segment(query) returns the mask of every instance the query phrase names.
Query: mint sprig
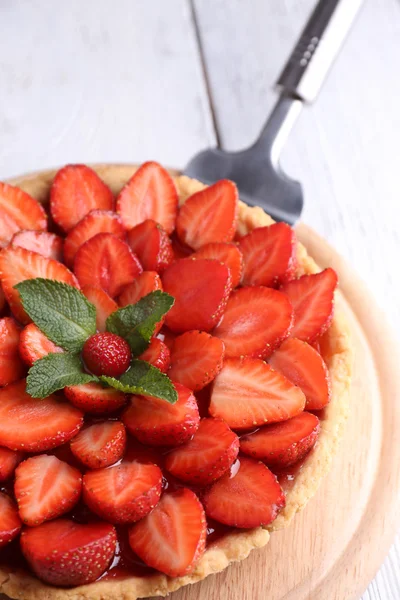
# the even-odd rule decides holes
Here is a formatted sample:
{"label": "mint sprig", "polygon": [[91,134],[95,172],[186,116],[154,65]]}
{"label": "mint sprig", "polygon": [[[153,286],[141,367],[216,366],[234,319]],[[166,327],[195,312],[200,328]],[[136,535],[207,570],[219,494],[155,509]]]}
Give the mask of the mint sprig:
{"label": "mint sprig", "polygon": [[36,361],[30,369],[27,378],[26,392],[34,398],[44,398],[55,392],[65,387],[99,381],[96,377],[84,372],[82,366],[79,356],[68,353],[54,353],[48,355],[41,359]]}

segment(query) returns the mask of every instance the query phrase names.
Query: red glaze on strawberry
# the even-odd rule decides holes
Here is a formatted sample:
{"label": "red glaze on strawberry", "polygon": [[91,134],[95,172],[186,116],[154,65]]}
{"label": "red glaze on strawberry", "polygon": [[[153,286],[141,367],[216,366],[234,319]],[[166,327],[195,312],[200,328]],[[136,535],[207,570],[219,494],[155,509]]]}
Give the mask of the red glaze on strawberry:
{"label": "red glaze on strawberry", "polygon": [[304,410],[305,404],[305,397],[302,391],[282,375],[274,370],[262,360],[249,358],[233,358],[225,360],[223,368],[213,383],[209,413],[214,417],[224,419],[231,428],[240,430],[247,429],[269,423],[282,421],[295,416]]}
{"label": "red glaze on strawberry", "polygon": [[116,378],[120,377],[128,368],[132,357],[130,348],[128,342],[123,338],[113,333],[107,332],[98,333],[88,338],[83,346],[82,352],[82,356],[86,366],[93,374],[99,376],[103,375]]}
{"label": "red glaze on strawberry", "polygon": [[100,384],[96,383],[88,383],[64,388],[64,393],[69,402],[82,411],[86,413],[97,414],[107,414],[115,411],[123,406],[126,402],[126,395],[117,390],[109,387],[104,387]]}
{"label": "red glaze on strawberry", "polygon": [[281,287],[281,291],[287,295],[293,305],[294,311],[294,322],[290,337],[295,337],[308,342],[313,341],[327,331],[333,318],[334,304],[334,294],[338,280],[335,272],[332,268],[328,268],[318,274],[306,275],[286,283]]}
{"label": "red glaze on strawberry", "polygon": [[169,235],[174,230],[178,206],[178,195],[174,182],[166,170],[159,164],[155,162],[146,162],[136,171],[121,191],[117,198],[116,208],[126,229],[131,229],[149,218],[159,223]]}
{"label": "red glaze on strawberry", "polygon": [[138,521],[151,511],[158,502],[161,494],[162,484],[162,472],[158,466],[150,464],[145,464],[135,461],[130,462],[125,461],[118,465],[103,469],[87,472],[83,478],[83,497],[86,504],[92,511],[105,520],[116,524],[131,523]]}
{"label": "red glaze on strawberry", "polygon": [[123,307],[138,302],[143,297],[154,291],[163,289],[160,276],[154,271],[142,271],[132,283],[125,287],[118,299],[118,303],[120,307]]}
{"label": "red glaze on strawberry", "polygon": [[171,379],[178,382],[194,391],[198,391],[210,383],[221,370],[225,353],[224,344],[221,340],[207,333],[199,331],[189,331],[176,338],[173,344],[171,352],[171,362],[168,374]]}
{"label": "red glaze on strawberry", "polygon": [[112,192],[108,187],[100,178],[93,169],[85,165],[67,165],[58,171],[53,181],[50,194],[50,208],[51,214],[55,222],[65,231],[69,231],[84,217],[90,212],[95,209],[106,210],[112,210],[114,201]]}
{"label": "red glaze on strawberry", "polygon": [[106,321],[109,316],[118,309],[118,305],[105,291],[100,288],[92,286],[86,286],[82,288],[82,292],[86,297],[96,308],[96,326],[98,331],[103,332],[106,330]]}
{"label": "red glaze on strawberry", "polygon": [[81,494],[82,482],[82,476],[78,470],[54,456],[44,454],[29,458],[21,463],[16,470],[14,489],[20,516],[23,523],[30,526],[35,526],[69,512],[77,503]]}
{"label": "red glaze on strawberry", "polygon": [[15,470],[17,466],[22,460],[24,456],[21,452],[14,451],[4,447],[0,447],[0,483],[7,481],[13,477]]}
{"label": "red glaze on strawberry", "polygon": [[245,287],[234,291],[229,299],[222,318],[212,334],[224,341],[226,356],[233,357],[248,356],[262,358],[269,356],[275,348],[279,346],[289,334],[292,326],[293,314],[291,303],[284,294],[276,290],[263,287]]}
{"label": "red glaze on strawberry", "polygon": [[18,514],[17,507],[12,499],[6,494],[0,491],[0,549],[4,547],[15,538],[16,538],[20,531],[22,524]]}
{"label": "red glaze on strawberry", "polygon": [[91,425],[81,430],[78,434],[70,443],[71,450],[76,458],[84,465],[90,469],[96,469],[108,467],[121,459],[124,453],[126,445],[126,434],[124,425],[118,421],[106,421]]}
{"label": "red glaze on strawberry", "polygon": [[171,493],[165,493],[159,503],[147,517],[130,529],[129,536],[129,543],[135,553],[148,565],[172,577],[184,576],[192,571],[205,549],[206,525],[204,510],[197,496],[190,490],[183,488]]}
{"label": "red glaze on strawberry", "polygon": [[62,353],[63,349],[58,346],[46,337],[34,323],[30,323],[22,330],[19,341],[19,353],[22,359],[29,367],[33,365],[36,360],[38,360],[51,353]]}
{"label": "red glaze on strawberry", "polygon": [[308,412],[303,412],[293,418],[285,421],[281,423],[277,423],[260,428],[255,432],[241,437],[240,442],[240,450],[247,455],[261,460],[273,469],[282,469],[291,466],[303,458],[311,449],[317,440],[320,427],[318,417]]}
{"label": "red glaze on strawberry", "polygon": [[187,442],[197,430],[200,420],[196,400],[191,391],[180,384],[175,382],[175,387],[179,397],[175,404],[169,404],[160,399],[140,396],[131,396],[130,404],[123,416],[123,420],[128,431],[144,444],[155,446],[176,446]]}
{"label": "red glaze on strawberry", "polygon": [[39,202],[19,188],[0,182],[0,248],[7,246],[16,232],[27,229],[42,230],[47,230],[47,217],[45,211]]}
{"label": "red glaze on strawberry", "polygon": [[211,331],[218,322],[226,306],[230,292],[232,288],[230,271],[226,266],[216,261],[207,259],[193,259],[189,258],[176,261],[165,270],[162,277],[164,291],[175,297],[175,303],[166,316],[165,323],[174,332],[181,333],[191,330]]}
{"label": "red glaze on strawberry", "polygon": [[92,582],[99,578],[109,565],[115,553],[117,537],[114,527],[107,523],[100,523],[80,524],[68,519],[59,519],[33,528],[25,528],[21,535],[21,548],[24,555],[35,574],[48,584],[65,587],[84,585]]}
{"label": "red glaze on strawberry", "polygon": [[58,261],[62,261],[63,255],[63,239],[56,234],[45,231],[23,230],[16,233],[11,240],[11,245],[14,247],[21,247],[39,254],[45,257],[53,259]]}
{"label": "red glaze on strawberry", "polygon": [[60,445],[68,441],[77,434],[83,423],[83,416],[81,412],[67,403],[59,401],[54,395],[43,399],[33,398],[25,392],[26,383],[24,379],[0,389],[0,445],[16,451],[20,450],[26,452],[42,452]]}
{"label": "red glaze on strawberry", "polygon": [[187,444],[172,451],[166,457],[165,468],[177,478],[193,485],[208,486],[227,472],[236,459],[239,451],[239,438],[222,419],[207,418],[201,421],[197,430],[192,438]]}
{"label": "red glaze on strawberry", "polygon": [[296,338],[290,338],[284,342],[273,354],[269,360],[269,364],[302,390],[306,398],[306,410],[320,410],[329,403],[331,396],[331,390],[329,372],[324,361],[318,352],[307,343]]}
{"label": "red glaze on strawberry", "polygon": [[238,211],[238,192],[235,184],[228,180],[220,180],[214,184],[194,194],[188,198],[180,209],[176,223],[177,234],[182,242],[195,250],[208,243],[221,242],[232,242],[235,233]]}
{"label": "red glaze on strawberry", "polygon": [[4,386],[8,384],[16,381],[24,376],[26,370],[18,351],[21,329],[12,317],[5,317],[0,320],[0,386]]}
{"label": "red glaze on strawberry", "polygon": [[249,458],[241,457],[238,465],[232,466],[232,472],[228,472],[207,491],[203,498],[203,502],[207,516],[223,524],[239,528],[251,528],[270,524],[285,505],[285,496],[274,474],[262,463]]}
{"label": "red glaze on strawberry", "polygon": [[129,245],[132,250],[138,257],[143,267],[147,271],[155,271],[160,273],[172,262],[174,258],[171,241],[167,233],[160,224],[151,219],[147,220],[137,225],[128,232],[127,240]]}
{"label": "red glaze on strawberry", "polygon": [[233,243],[220,243],[217,242],[204,245],[193,254],[193,258],[201,258],[218,260],[226,265],[230,269],[232,280],[232,287],[234,288],[238,286],[241,280],[243,269],[243,257],[242,253],[237,245]]}
{"label": "red glaze on strawberry", "polygon": [[164,373],[167,373],[170,363],[170,351],[168,347],[159,339],[154,337],[151,341],[149,346],[138,358],[141,360],[148,362],[158,369]]}

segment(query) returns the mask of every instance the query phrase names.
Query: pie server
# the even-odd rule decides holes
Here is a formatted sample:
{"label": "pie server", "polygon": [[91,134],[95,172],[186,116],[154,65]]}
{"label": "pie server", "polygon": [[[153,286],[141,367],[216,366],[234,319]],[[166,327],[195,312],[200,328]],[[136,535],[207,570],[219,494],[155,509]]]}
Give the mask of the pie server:
{"label": "pie server", "polygon": [[279,98],[257,140],[250,148],[237,152],[227,152],[219,148],[208,149],[199,153],[189,162],[184,171],[186,175],[210,184],[220,179],[225,178],[233,180],[238,186],[240,198],[248,204],[261,206],[276,220],[285,221],[292,225],[297,221],[301,214],[303,206],[303,191],[300,183],[288,177],[282,170],[279,163],[280,154],[287,137],[304,103],[310,103],[315,99],[329,69],[340,48],[361,5],[364,0],[320,0],[310,17],[277,82]]}

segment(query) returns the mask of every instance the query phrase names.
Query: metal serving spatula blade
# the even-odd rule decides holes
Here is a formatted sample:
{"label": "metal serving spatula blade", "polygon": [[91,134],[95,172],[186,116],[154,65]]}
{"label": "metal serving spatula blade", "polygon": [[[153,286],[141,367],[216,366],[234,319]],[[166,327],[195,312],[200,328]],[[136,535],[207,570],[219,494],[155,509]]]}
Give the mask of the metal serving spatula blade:
{"label": "metal serving spatula blade", "polygon": [[304,103],[310,103],[315,99],[329,69],[341,46],[364,0],[320,0],[315,8],[277,82],[280,96],[258,139],[251,147],[239,152],[227,152],[219,148],[205,150],[194,157],[185,168],[184,174],[210,184],[220,179],[225,178],[233,180],[238,186],[240,198],[250,205],[262,206],[274,219],[285,221],[293,225],[301,215],[304,200],[301,184],[285,175],[279,164],[280,153],[291,129]]}

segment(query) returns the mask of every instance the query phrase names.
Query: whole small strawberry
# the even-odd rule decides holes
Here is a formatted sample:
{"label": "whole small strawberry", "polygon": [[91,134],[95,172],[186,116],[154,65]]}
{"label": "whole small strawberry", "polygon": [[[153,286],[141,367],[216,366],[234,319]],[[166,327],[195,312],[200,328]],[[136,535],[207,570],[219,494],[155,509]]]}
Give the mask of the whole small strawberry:
{"label": "whole small strawberry", "polygon": [[131,352],[128,343],[121,337],[113,333],[105,332],[103,333],[98,333],[88,338],[83,347],[82,354],[85,364],[89,371],[98,376],[103,375],[117,378],[123,374],[129,367],[131,359]]}

